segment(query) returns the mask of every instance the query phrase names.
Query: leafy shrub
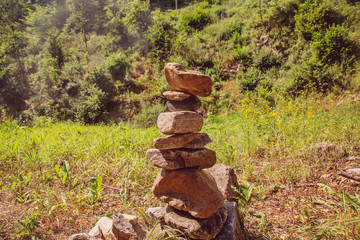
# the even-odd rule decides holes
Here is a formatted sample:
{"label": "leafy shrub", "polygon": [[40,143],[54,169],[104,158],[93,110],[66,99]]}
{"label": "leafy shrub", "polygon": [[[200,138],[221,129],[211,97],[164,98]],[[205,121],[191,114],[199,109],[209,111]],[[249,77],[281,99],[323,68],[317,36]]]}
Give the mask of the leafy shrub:
{"label": "leafy shrub", "polygon": [[312,49],[314,50],[314,54],[317,60],[321,61],[326,64],[331,64],[336,62],[340,63],[346,60],[348,66],[352,62],[358,53],[356,44],[349,39],[349,35],[347,30],[343,27],[337,26],[333,26],[327,29],[325,34],[318,33],[314,34],[314,38],[311,44]]}
{"label": "leafy shrub", "polygon": [[226,30],[221,34],[220,38],[223,40],[227,40],[233,38],[234,38],[234,34],[240,36],[241,36],[242,31],[243,27],[244,24],[238,20],[237,21],[233,21],[228,23],[226,26]]}
{"label": "leafy shrub", "polygon": [[253,62],[256,67],[263,71],[270,68],[277,66],[281,66],[282,62],[281,56],[273,51],[271,48],[267,47],[263,47],[258,51],[257,51],[254,57],[254,61]]}
{"label": "leafy shrub", "polygon": [[93,84],[97,87],[103,92],[105,93],[107,99],[110,99],[116,92],[115,86],[113,81],[107,76],[106,77],[105,73],[102,68],[98,68],[93,71],[92,75],[91,75],[86,79],[88,83]]}
{"label": "leafy shrub", "polygon": [[189,13],[187,13],[183,14],[180,20],[182,28],[189,30],[189,28],[195,30],[201,30],[207,25],[211,23],[211,19],[210,15],[208,11],[200,8],[196,8],[195,10]]}
{"label": "leafy shrub", "polygon": [[160,15],[159,11],[154,19],[153,23],[149,28],[146,36],[150,43],[152,48],[152,52],[155,53],[155,56],[161,59],[162,59],[166,58],[171,49],[171,40],[170,42],[172,35],[173,27],[169,21]]}
{"label": "leafy shrub", "polygon": [[295,16],[295,22],[296,20],[295,26],[297,31],[307,40],[312,40],[314,33],[321,32],[325,31],[326,29],[334,24],[340,24],[344,21],[344,17],[333,7],[331,2],[323,0],[308,0],[299,6],[299,10]]}
{"label": "leafy shrub", "polygon": [[131,34],[136,35],[140,34],[145,33],[148,27],[151,22],[151,19],[150,2],[148,1],[135,0],[132,4],[129,10],[124,19],[124,23],[128,28]]}
{"label": "leafy shrub", "polygon": [[331,66],[325,65],[320,62],[316,62],[315,60],[311,59],[311,60],[302,64],[297,68],[291,71],[290,76],[290,80],[286,88],[286,92],[291,95],[295,96],[299,95],[303,91],[316,91],[321,93],[325,93],[332,89],[335,85],[343,87],[344,83],[342,81],[343,76],[342,72],[337,65]]}
{"label": "leafy shrub", "polygon": [[254,68],[249,68],[249,70],[238,79],[238,83],[241,88],[246,91],[254,91],[261,80],[264,79],[264,76],[258,69]]}
{"label": "leafy shrub", "polygon": [[236,48],[232,50],[231,54],[234,60],[239,61],[243,64],[248,66],[252,64],[251,51],[250,47],[248,46],[241,47],[240,45],[236,45],[238,46]]}
{"label": "leafy shrub", "polygon": [[80,96],[77,101],[75,107],[75,112],[76,120],[86,124],[90,124],[98,122],[106,115],[104,105],[106,98],[106,94],[93,84],[85,85],[80,93]]}
{"label": "leafy shrub", "polygon": [[143,127],[148,127],[156,124],[157,116],[167,108],[164,105],[160,104],[153,104],[142,101],[140,102],[141,108],[141,110],[139,114],[135,115],[133,119],[135,123]]}
{"label": "leafy shrub", "polygon": [[124,54],[120,53],[115,53],[113,54],[107,58],[105,64],[107,69],[115,81],[118,80],[122,82],[124,81],[127,69],[129,68],[129,63],[127,58]]}

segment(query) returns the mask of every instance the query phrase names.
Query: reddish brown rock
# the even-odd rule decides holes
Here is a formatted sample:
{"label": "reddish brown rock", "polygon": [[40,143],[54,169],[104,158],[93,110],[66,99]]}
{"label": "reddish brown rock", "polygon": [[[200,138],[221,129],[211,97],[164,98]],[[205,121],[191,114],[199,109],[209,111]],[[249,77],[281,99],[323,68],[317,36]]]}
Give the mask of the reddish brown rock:
{"label": "reddish brown rock", "polygon": [[205,145],[211,142],[211,140],[207,134],[205,133],[191,133],[187,134],[178,134],[165,137],[161,138],[157,138],[153,141],[155,148],[162,150],[171,149],[187,148],[192,149],[199,149],[204,148]]}
{"label": "reddish brown rock", "polygon": [[203,125],[203,118],[201,114],[195,112],[189,111],[180,111],[178,112],[166,112],[159,114],[157,121],[157,125],[160,131],[164,134],[179,134],[195,132],[200,131]]}
{"label": "reddish brown rock", "polygon": [[147,150],[146,155],[150,162],[156,166],[167,170],[171,170],[183,168],[196,167],[200,169],[205,168],[209,168],[213,166],[216,162],[216,153],[211,150],[203,148],[204,149],[183,149],[167,150],[151,149]]}
{"label": "reddish brown rock", "polygon": [[219,208],[217,212],[208,218],[202,219],[195,218],[188,213],[180,210],[178,210],[169,206],[166,209],[166,213],[164,217],[166,223],[170,226],[177,229],[181,230],[184,234],[193,239],[213,239],[221,230],[227,218],[227,210],[224,205]]}
{"label": "reddish brown rock", "polygon": [[138,237],[133,227],[125,218],[121,213],[116,213],[118,214],[114,214],[113,219],[112,231],[117,238],[117,239],[126,240],[136,240],[139,238]]}
{"label": "reddish brown rock", "polygon": [[141,218],[131,215],[126,214],[122,214],[122,215],[126,221],[130,223],[135,231],[137,235],[140,239],[144,239],[148,233],[148,231],[145,225],[145,223]]}
{"label": "reddish brown rock", "polygon": [[101,230],[105,239],[106,240],[116,240],[116,238],[112,231],[112,228],[113,220],[107,217],[103,217],[99,219],[99,220],[96,224],[97,227],[98,225]]}
{"label": "reddish brown rock", "polygon": [[167,63],[164,69],[166,79],[171,89],[174,90],[187,92],[198,96],[205,97],[211,95],[212,83],[211,78],[199,72],[190,70],[186,71],[180,64],[176,63]]}
{"label": "reddish brown rock", "polygon": [[174,101],[182,101],[189,98],[194,95],[185,92],[175,91],[166,91],[162,94],[164,95],[166,99]]}
{"label": "reddish brown rock", "polygon": [[205,171],[211,175],[215,179],[217,186],[227,201],[236,201],[236,198],[239,197],[239,193],[238,193],[231,187],[237,187],[238,185],[237,178],[233,169],[230,167],[226,165],[222,164],[216,164],[210,168],[204,169],[204,171]]}
{"label": "reddish brown rock", "polygon": [[165,207],[149,207],[145,212],[146,215],[149,220],[153,222],[158,222],[162,225],[166,224],[165,223],[164,221]]}
{"label": "reddish brown rock", "polygon": [[177,209],[186,211],[196,218],[208,218],[216,212],[220,208],[223,203],[223,197],[221,193],[217,188],[215,181],[210,175],[199,169],[189,168],[188,169],[168,170],[162,170],[158,175],[154,183],[152,190],[155,196],[160,200],[167,203],[171,206]]}
{"label": "reddish brown rock", "polygon": [[74,234],[69,237],[68,240],[101,240],[101,239],[93,237],[85,233],[76,233],[78,234]]}
{"label": "reddish brown rock", "polygon": [[105,239],[105,238],[102,232],[100,227],[96,225],[97,226],[95,226],[89,231],[88,235],[92,237],[101,239]]}
{"label": "reddish brown rock", "polygon": [[169,110],[173,112],[176,111],[197,111],[200,107],[200,103],[199,99],[195,96],[194,96],[182,101],[167,101],[167,103],[166,103]]}

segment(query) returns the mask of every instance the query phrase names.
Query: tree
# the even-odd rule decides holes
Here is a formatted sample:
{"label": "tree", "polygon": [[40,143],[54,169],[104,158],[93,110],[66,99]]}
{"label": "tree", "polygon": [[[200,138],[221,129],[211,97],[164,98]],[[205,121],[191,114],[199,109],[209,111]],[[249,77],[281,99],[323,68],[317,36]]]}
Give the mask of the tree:
{"label": "tree", "polygon": [[66,5],[70,12],[70,15],[68,19],[69,23],[72,24],[76,32],[82,32],[84,41],[86,46],[87,46],[88,37],[87,36],[89,32],[93,29],[97,19],[96,15],[100,11],[99,2],[101,1],[93,0],[66,0]]}

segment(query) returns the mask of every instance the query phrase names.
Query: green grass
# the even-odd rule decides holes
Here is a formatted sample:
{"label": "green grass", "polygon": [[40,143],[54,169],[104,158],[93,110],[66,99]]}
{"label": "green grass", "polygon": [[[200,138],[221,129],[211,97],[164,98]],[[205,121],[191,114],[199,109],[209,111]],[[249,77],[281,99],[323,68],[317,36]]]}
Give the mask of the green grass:
{"label": "green grass", "polygon": [[[45,119],[39,119],[33,127],[20,126],[3,116],[3,120],[0,124],[0,200],[0,220],[6,216],[9,220],[0,222],[0,237],[40,236],[55,235],[61,232],[68,236],[72,233],[89,230],[99,216],[108,215],[118,211],[139,215],[148,207],[162,204],[151,194],[151,186],[158,170],[144,158],[147,149],[152,147],[152,139],[162,136],[156,127],[141,128],[135,125],[124,124],[85,126],[80,124],[67,122],[54,123]],[[256,198],[265,195],[271,187],[306,182],[314,170],[329,167],[337,168],[337,159],[358,155],[360,139],[360,102],[351,96],[344,97],[341,101],[319,100],[312,96],[295,100],[285,100],[279,96],[276,106],[265,100],[245,98],[237,101],[237,110],[229,114],[207,116],[203,131],[209,134],[213,142],[207,147],[216,151],[218,162],[232,166],[237,171],[241,182],[254,184],[253,194]],[[337,145],[334,149],[324,155],[313,144],[323,142]]]}

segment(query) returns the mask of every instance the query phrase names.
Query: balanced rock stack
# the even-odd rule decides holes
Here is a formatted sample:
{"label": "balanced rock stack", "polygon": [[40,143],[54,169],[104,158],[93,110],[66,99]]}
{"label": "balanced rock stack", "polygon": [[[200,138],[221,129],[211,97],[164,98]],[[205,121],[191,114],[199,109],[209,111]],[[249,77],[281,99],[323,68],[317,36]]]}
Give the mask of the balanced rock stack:
{"label": "balanced rock stack", "polygon": [[206,133],[197,133],[202,130],[203,122],[203,116],[197,111],[201,105],[197,96],[205,97],[211,95],[212,81],[208,76],[196,71],[187,71],[178,63],[168,63],[164,68],[166,79],[171,89],[163,93],[167,101],[168,112],[161,113],[158,117],[157,125],[161,133],[171,136],[153,139],[155,148],[147,151],[146,156],[152,164],[162,169],[154,182],[152,190],[155,196],[168,204],[165,211],[164,220],[166,224],[183,232],[191,239],[214,239],[222,229],[227,219],[228,212],[222,194],[219,190],[213,177],[203,169],[212,167],[216,162],[216,152],[203,147],[212,141]]}

